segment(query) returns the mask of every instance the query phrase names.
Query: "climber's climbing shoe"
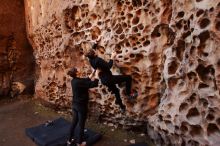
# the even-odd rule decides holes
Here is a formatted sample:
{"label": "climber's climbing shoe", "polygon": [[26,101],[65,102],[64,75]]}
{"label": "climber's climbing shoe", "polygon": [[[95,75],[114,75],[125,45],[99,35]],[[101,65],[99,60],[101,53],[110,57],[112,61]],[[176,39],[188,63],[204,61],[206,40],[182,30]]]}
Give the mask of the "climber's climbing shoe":
{"label": "climber's climbing shoe", "polygon": [[133,100],[137,98],[138,94],[138,92],[134,91],[136,92],[131,93],[128,97],[129,100]]}

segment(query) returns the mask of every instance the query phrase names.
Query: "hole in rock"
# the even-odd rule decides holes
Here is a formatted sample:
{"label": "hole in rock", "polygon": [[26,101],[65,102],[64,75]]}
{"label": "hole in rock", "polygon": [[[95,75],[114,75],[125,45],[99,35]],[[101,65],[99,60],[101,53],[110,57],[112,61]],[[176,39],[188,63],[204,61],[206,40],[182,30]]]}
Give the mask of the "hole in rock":
{"label": "hole in rock", "polygon": [[138,61],[143,59],[144,58],[143,54],[138,53],[138,55],[137,53],[135,59],[138,63]]}
{"label": "hole in rock", "polygon": [[208,57],[209,54],[205,52],[203,54],[204,57]]}
{"label": "hole in rock", "polygon": [[144,28],[143,24],[142,23],[137,26],[140,30],[141,30],[145,29]]}
{"label": "hole in rock", "polygon": [[190,34],[191,36],[191,31],[186,31],[188,32],[184,32],[182,36],[183,39],[187,38]]}
{"label": "hole in rock", "polygon": [[184,25],[184,29],[186,32],[189,28],[189,25]]}
{"label": "hole in rock", "polygon": [[83,8],[87,8],[88,6],[88,4],[82,4],[81,7]]}
{"label": "hole in rock", "polygon": [[181,18],[182,17],[183,17],[185,13],[182,11],[180,12],[178,12],[177,16]]}
{"label": "hole in rock", "polygon": [[138,7],[142,6],[142,1],[140,0],[132,0],[132,4],[134,7]]}
{"label": "hole in rock", "polygon": [[132,30],[134,33],[138,33],[138,28],[136,26],[132,28]]}
{"label": "hole in rock", "polygon": [[182,134],[186,134],[188,132],[188,128],[187,125],[189,125],[185,122],[184,122],[182,123],[181,124],[180,129],[182,133]]}
{"label": "hole in rock", "polygon": [[204,108],[208,107],[208,102],[205,98],[201,98],[200,100],[199,98],[199,104],[203,106]]}
{"label": "hole in rock", "polygon": [[100,21],[96,24],[101,25],[102,25],[102,22]]}
{"label": "hole in rock", "polygon": [[130,54],[130,58],[134,58],[136,56],[134,54]]}
{"label": "hole in rock", "polygon": [[209,25],[210,24],[210,20],[207,18],[203,18],[200,22],[199,24],[201,29],[203,29]]}
{"label": "hole in rock", "polygon": [[176,86],[177,83],[179,79],[175,78],[176,77],[172,77],[168,79],[168,87],[171,89]]}
{"label": "hole in rock", "polygon": [[219,19],[220,17],[220,11],[217,16]]}
{"label": "hole in rock", "polygon": [[182,22],[183,24],[183,19],[180,20],[176,23],[176,27],[179,29],[181,29],[183,25]]}
{"label": "hole in rock", "polygon": [[162,130],[164,134],[168,134],[168,131],[164,129],[160,129]]}
{"label": "hole in rock", "polygon": [[126,47],[130,47],[131,46],[129,42],[126,42],[125,46],[126,44]]}
{"label": "hole in rock", "polygon": [[193,13],[190,17],[190,18],[192,21],[194,17]]}
{"label": "hole in rock", "polygon": [[171,119],[171,115],[167,115],[166,117],[167,119]]}
{"label": "hole in rock", "polygon": [[210,123],[209,124],[207,128],[207,132],[208,136],[214,136],[218,137],[220,135],[220,131],[218,127],[217,128],[216,124]]}
{"label": "hole in rock", "polygon": [[194,122],[199,122],[200,118],[200,114],[197,108],[191,108],[188,112],[186,116],[189,121]]}
{"label": "hole in rock", "polygon": [[203,130],[201,126],[199,125],[191,125],[190,128],[190,135],[194,137],[195,136],[202,136],[203,134]]}
{"label": "hole in rock", "polygon": [[134,25],[138,24],[139,20],[138,16],[137,18],[136,16],[134,19],[133,17],[132,24]]}
{"label": "hole in rock", "polygon": [[197,11],[196,16],[198,17],[204,13],[204,11],[205,10],[201,9]]}
{"label": "hole in rock", "polygon": [[161,114],[160,115],[159,113],[158,118],[161,122],[162,120],[163,122],[163,118]]}
{"label": "hole in rock", "polygon": [[143,46],[147,46],[151,43],[149,42],[151,41],[147,40],[143,42]]}
{"label": "hole in rock", "polygon": [[190,79],[188,80],[193,80],[197,78],[197,76],[195,72],[190,72],[186,74],[188,75],[186,76]]}
{"label": "hole in rock", "polygon": [[[160,24],[156,26],[151,34],[152,39],[153,38],[156,37],[160,37],[161,35],[160,29],[162,32],[163,30],[173,32],[171,31],[170,31],[169,26],[168,26],[165,24]],[[168,34],[169,34],[169,33],[168,32]],[[167,35],[167,34],[166,33],[166,35]]]}
{"label": "hole in rock", "polygon": [[175,126],[175,131],[179,131],[180,128],[177,126]]}
{"label": "hole in rock", "polygon": [[102,92],[104,95],[108,94],[108,93],[104,87],[102,90]]}
{"label": "hole in rock", "polygon": [[194,140],[189,140],[187,146],[189,145],[192,146],[200,146],[199,142],[198,142]]}
{"label": "hole in rock", "polygon": [[214,10],[214,8],[212,7],[208,10],[211,12],[215,11]]}
{"label": "hole in rock", "polygon": [[190,48],[190,54],[193,54],[195,52],[196,48],[197,47],[193,46]]}
{"label": "hole in rock", "polygon": [[89,23],[85,23],[85,27],[88,28],[89,28],[93,25],[92,24],[88,22]]}
{"label": "hole in rock", "polygon": [[119,55],[118,58],[123,58],[123,56],[121,55]]}
{"label": "hole in rock", "polygon": [[171,74],[175,74],[177,69],[178,69],[179,64],[174,60],[168,64],[168,73]]}
{"label": "hole in rock", "polygon": [[107,31],[110,32],[111,32],[111,29],[108,28]]}
{"label": "hole in rock", "polygon": [[209,121],[213,121],[215,119],[214,115],[210,114],[209,113],[206,117],[207,120]]}
{"label": "hole in rock", "polygon": [[157,15],[160,11],[160,8],[157,8],[156,11]]}
{"label": "hole in rock", "polygon": [[200,45],[205,44],[206,41],[210,38],[210,34],[209,31],[202,31],[204,32],[200,33],[198,37],[199,37],[200,41]]}
{"label": "hole in rock", "polygon": [[133,10],[133,6],[129,5],[131,6],[128,6],[128,10],[131,11]]}
{"label": "hole in rock", "polygon": [[93,20],[97,19],[97,15],[93,13],[92,15],[91,13],[91,17]]}
{"label": "hole in rock", "polygon": [[203,88],[208,88],[209,86],[209,85],[202,83],[200,83],[198,88],[200,89]]}
{"label": "hole in rock", "polygon": [[122,40],[125,38],[125,34],[121,34],[120,37],[121,41]]}
{"label": "hole in rock", "polygon": [[127,26],[127,23],[123,23],[122,26],[123,28],[127,28],[128,24]]}
{"label": "hole in rock", "polygon": [[62,53],[58,52],[57,51],[56,56],[59,60],[61,58],[61,54]]}
{"label": "hole in rock", "polygon": [[134,46],[133,50],[137,50],[139,48],[135,47]]}
{"label": "hole in rock", "polygon": [[197,96],[194,92],[189,98],[190,103],[193,104],[196,100],[196,96]]}
{"label": "hole in rock", "polygon": [[126,18],[124,15],[123,17],[120,18],[124,21]]}
{"label": "hole in rock", "polygon": [[123,29],[120,24],[118,28],[116,31],[117,34],[121,34],[123,31]]}
{"label": "hole in rock", "polygon": [[179,112],[183,112],[182,111],[187,109],[188,107],[188,103],[183,102],[183,104],[182,102],[179,108]]}
{"label": "hole in rock", "polygon": [[211,66],[213,65],[210,65],[206,67],[201,64],[200,63],[196,69],[197,72],[201,80],[205,82],[207,79],[208,81],[209,76],[208,78],[209,73],[213,75],[215,71],[213,67]]}
{"label": "hole in rock", "polygon": [[164,121],[167,125],[171,124],[171,121],[169,120],[164,120]]}
{"label": "hole in rock", "polygon": [[127,57],[124,58],[125,62],[126,61],[130,59]]}
{"label": "hole in rock", "polygon": [[184,140],[183,140],[181,144],[181,146],[186,146],[186,144]]}
{"label": "hole in rock", "polygon": [[136,15],[141,15],[141,9],[140,9],[136,11]]}
{"label": "hole in rock", "polygon": [[178,59],[181,60],[183,59],[183,54],[185,50],[185,41],[181,40],[178,40],[176,50],[176,54]]}
{"label": "hole in rock", "polygon": [[129,13],[127,15],[128,19],[131,19],[133,16],[133,14]]}

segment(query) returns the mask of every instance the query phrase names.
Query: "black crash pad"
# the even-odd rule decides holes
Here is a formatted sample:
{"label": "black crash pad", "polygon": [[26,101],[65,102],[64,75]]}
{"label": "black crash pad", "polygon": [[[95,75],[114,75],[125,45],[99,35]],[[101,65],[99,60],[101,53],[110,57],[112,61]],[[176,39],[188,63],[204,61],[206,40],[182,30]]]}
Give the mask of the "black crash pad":
{"label": "black crash pad", "polygon": [[137,144],[132,144],[128,146],[149,146],[145,143],[135,143]]}
{"label": "black crash pad", "polygon": [[[24,131],[26,131],[26,135],[34,141],[37,145],[42,146],[65,146],[69,133],[71,125],[71,123],[66,120],[62,118],[59,118],[55,120],[50,122],[47,122],[31,128],[28,128]],[[100,139],[101,139],[102,135],[93,131],[89,129],[85,129],[84,132],[84,139],[87,143],[88,146],[89,146],[95,143]],[[75,132],[77,132],[78,128],[77,127]]]}

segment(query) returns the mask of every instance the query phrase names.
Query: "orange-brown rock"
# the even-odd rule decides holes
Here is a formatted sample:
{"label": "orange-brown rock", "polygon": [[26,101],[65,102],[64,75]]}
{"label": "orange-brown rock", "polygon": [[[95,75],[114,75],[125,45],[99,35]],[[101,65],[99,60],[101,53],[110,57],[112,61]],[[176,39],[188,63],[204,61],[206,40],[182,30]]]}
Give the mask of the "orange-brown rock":
{"label": "orange-brown rock", "polygon": [[27,89],[24,89],[24,92],[29,93],[33,93],[34,83],[34,72],[35,65],[33,53],[33,50],[27,39],[25,23],[25,19],[24,0],[1,0],[0,3],[0,96],[9,96],[12,90],[12,86],[13,82],[19,82],[25,85]]}
{"label": "orange-brown rock", "polygon": [[[56,0],[50,1],[30,0],[26,0],[26,10],[28,34],[34,48],[34,53],[38,67],[38,78],[35,89],[37,98],[38,97],[60,106],[68,106],[72,96],[70,84],[70,79],[66,74],[67,70],[74,65],[81,68],[81,73],[87,75],[92,71],[87,61],[83,56],[83,51],[87,50],[92,44],[96,43],[100,46],[98,50],[99,55],[105,59],[108,60],[112,51],[116,50],[118,53],[112,70],[114,74],[130,74],[133,78],[133,88],[140,93],[136,101],[130,102],[123,96],[123,101],[127,107],[127,113],[123,116],[114,103],[115,98],[103,85],[99,85],[99,88],[91,91],[92,96],[91,104],[96,106],[101,117],[106,120],[123,125],[136,125],[148,123],[148,133],[155,141],[157,145],[219,145],[220,143],[220,88],[220,50],[219,46],[220,36],[220,4],[219,0],[167,0],[160,1],[158,0],[108,0]],[[124,88],[120,86],[122,96]]]}

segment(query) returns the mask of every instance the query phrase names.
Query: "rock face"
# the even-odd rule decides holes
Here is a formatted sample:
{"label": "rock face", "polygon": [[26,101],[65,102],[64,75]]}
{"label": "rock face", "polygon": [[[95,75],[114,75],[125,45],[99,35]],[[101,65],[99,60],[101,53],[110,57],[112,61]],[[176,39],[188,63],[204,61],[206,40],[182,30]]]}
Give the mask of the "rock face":
{"label": "rock face", "polygon": [[12,82],[19,82],[25,85],[26,87],[25,91],[30,93],[34,91],[34,65],[35,65],[32,47],[29,43],[26,36],[25,19],[24,4],[23,0],[1,0],[0,3],[0,96],[8,96],[12,87]]}
{"label": "rock face", "polygon": [[[220,58],[219,59],[220,52],[219,44],[220,38],[220,4],[219,0],[214,0],[210,1],[206,0],[152,0],[148,1],[142,0],[65,0],[42,1],[38,0],[25,0],[26,12],[29,37],[34,48],[34,54],[37,62],[38,68],[37,72],[38,78],[35,90],[36,96],[59,106],[68,107],[72,96],[70,84],[70,79],[66,74],[67,70],[73,66],[79,67],[82,75],[87,75],[92,72],[88,62],[83,56],[83,52],[89,48],[95,43],[99,44],[98,54],[105,59],[108,60],[113,49],[118,53],[112,70],[114,74],[128,74],[132,75],[133,81],[133,88],[139,92],[137,100],[132,102],[123,97],[123,101],[127,107],[127,114],[123,116],[114,104],[115,97],[101,84],[98,88],[91,91],[92,96],[91,105],[96,105],[96,109],[102,118],[106,120],[124,125],[137,125],[148,122],[149,126],[149,134],[157,145],[220,145],[220,139]],[[120,86],[121,94],[123,95],[124,86]]]}

